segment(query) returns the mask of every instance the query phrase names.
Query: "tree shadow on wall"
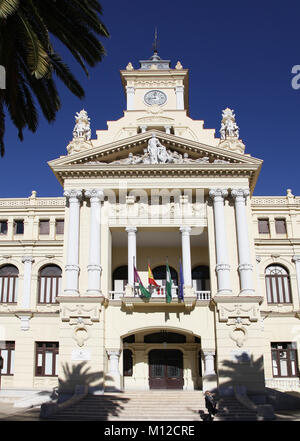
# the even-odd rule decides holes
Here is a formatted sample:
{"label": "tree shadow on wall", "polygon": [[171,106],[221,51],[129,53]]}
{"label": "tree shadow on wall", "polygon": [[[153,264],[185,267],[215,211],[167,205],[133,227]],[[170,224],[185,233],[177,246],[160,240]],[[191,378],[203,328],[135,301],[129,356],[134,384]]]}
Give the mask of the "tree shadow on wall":
{"label": "tree shadow on wall", "polygon": [[[235,360],[224,360],[221,367],[218,371],[220,385],[218,389],[213,391],[218,401],[218,420],[241,420],[246,419],[257,420],[258,416],[254,405],[253,408],[247,407],[249,403],[248,398],[256,404],[266,404],[266,398],[264,384],[264,369],[262,356],[255,360],[252,354],[250,357],[247,352],[242,351],[235,355]],[[242,402],[236,399],[237,392]]]}
{"label": "tree shadow on wall", "polygon": [[[59,385],[57,389],[57,401],[55,405],[55,412],[42,412],[42,418],[67,421],[106,421],[112,416],[117,417],[123,409],[123,405],[129,400],[122,397],[122,393],[104,394],[104,376],[102,371],[95,372],[91,372],[91,368],[87,366],[87,362],[83,362],[76,365],[63,364],[63,378],[58,378]],[[113,379],[105,375],[105,381]],[[76,396],[81,396],[82,398],[76,402]],[[69,400],[71,400],[71,405],[67,404]],[[88,390],[88,394],[84,395]]]}

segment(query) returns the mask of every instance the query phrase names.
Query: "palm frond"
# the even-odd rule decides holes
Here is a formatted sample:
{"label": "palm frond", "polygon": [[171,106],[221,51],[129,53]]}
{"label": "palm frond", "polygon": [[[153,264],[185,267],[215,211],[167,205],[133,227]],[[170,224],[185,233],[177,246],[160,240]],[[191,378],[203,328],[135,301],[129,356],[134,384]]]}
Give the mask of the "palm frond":
{"label": "palm frond", "polygon": [[15,12],[19,6],[19,0],[0,0],[0,18],[6,19],[7,17]]}

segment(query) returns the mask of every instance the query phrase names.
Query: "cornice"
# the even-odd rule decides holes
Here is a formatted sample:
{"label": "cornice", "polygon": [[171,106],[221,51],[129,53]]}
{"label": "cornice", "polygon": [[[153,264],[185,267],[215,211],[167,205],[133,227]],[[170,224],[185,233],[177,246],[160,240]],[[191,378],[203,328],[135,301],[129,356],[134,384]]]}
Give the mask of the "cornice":
{"label": "cornice", "polygon": [[[262,164],[262,160],[245,155],[229,151],[182,138],[156,130],[152,130],[132,137],[117,141],[81,152],[47,162],[62,186],[65,179],[92,178],[98,177],[103,178],[130,178],[157,177],[161,178],[180,177],[206,177],[210,176],[219,177],[245,177],[249,179],[249,186],[252,194]],[[118,164],[106,163],[110,156],[116,154],[126,157],[129,152],[134,152],[146,145],[153,132],[167,149],[174,149],[181,153],[186,152],[193,158],[199,155],[215,159],[229,161],[226,163],[201,163],[135,164]]]}

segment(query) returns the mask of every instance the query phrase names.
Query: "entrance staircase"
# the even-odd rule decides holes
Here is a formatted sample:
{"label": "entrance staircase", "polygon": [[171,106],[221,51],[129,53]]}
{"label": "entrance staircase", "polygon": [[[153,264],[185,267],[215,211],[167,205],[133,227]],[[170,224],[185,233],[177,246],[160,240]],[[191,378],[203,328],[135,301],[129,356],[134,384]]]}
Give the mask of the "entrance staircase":
{"label": "entrance staircase", "polygon": [[[202,391],[182,391],[159,390],[155,391],[147,391],[106,394],[100,395],[88,395],[80,402],[62,410],[60,412],[48,417],[47,420],[82,421],[94,420],[103,421],[201,421],[207,414],[204,398]],[[215,417],[213,421],[236,420],[258,420],[256,413],[244,407],[233,397],[227,397],[221,399],[218,403],[218,413]]]}

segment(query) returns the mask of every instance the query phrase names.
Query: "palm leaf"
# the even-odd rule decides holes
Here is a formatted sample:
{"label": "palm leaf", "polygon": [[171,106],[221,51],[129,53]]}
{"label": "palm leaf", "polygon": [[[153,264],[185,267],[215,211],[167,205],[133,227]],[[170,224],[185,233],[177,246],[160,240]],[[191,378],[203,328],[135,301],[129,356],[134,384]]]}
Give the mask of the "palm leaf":
{"label": "palm leaf", "polygon": [[19,6],[19,0],[0,0],[0,18],[6,19],[7,17],[15,12]]}

